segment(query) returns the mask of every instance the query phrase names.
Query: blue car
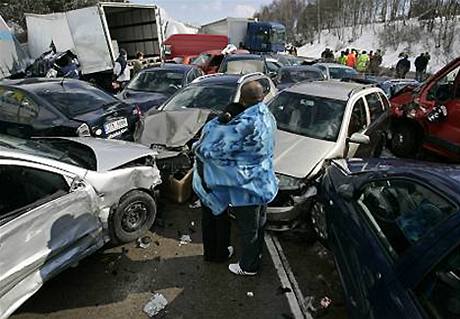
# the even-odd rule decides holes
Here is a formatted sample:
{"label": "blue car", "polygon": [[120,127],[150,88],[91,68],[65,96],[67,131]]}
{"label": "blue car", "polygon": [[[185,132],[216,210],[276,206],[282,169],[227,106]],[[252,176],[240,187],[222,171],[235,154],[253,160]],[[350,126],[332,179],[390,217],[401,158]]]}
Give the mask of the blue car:
{"label": "blue car", "polygon": [[339,272],[345,292],[350,318],[460,318],[460,167],[392,160],[376,159],[366,160],[352,159],[348,160],[334,160],[326,169],[318,193],[319,197],[312,210],[313,225],[322,242],[334,252]]}
{"label": "blue car", "polygon": [[166,63],[159,66],[145,69],[138,73],[122,92],[119,93],[118,97],[125,102],[136,105],[144,114],[151,109],[155,109],[181,88],[186,86],[198,77],[204,74],[196,65],[186,65],[180,64]]}

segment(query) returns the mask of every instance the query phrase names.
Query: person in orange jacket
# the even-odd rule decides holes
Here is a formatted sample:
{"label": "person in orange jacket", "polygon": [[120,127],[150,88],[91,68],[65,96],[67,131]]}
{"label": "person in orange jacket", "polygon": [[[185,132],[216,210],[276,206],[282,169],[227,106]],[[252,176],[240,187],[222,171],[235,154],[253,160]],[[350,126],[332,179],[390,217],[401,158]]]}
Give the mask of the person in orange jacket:
{"label": "person in orange jacket", "polygon": [[356,56],[356,52],[353,48],[347,57],[346,64],[347,66],[355,68],[357,59]]}

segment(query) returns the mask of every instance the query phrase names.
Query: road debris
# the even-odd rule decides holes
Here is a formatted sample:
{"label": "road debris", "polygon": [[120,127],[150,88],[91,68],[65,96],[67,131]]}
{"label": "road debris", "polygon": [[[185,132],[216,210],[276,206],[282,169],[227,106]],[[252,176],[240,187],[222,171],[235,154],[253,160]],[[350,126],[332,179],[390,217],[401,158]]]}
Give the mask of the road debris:
{"label": "road debris", "polygon": [[197,209],[202,207],[201,201],[199,200],[198,200],[194,202],[189,205],[189,208],[192,209]]}
{"label": "road debris", "polygon": [[145,237],[138,238],[137,241],[137,247],[144,249],[146,249],[150,247],[152,242],[152,238],[149,236],[143,236]]}
{"label": "road debris", "polygon": [[167,306],[168,302],[165,297],[161,294],[159,293],[155,293],[148,303],[144,306],[143,310],[151,319],[155,316]]}
{"label": "road debris", "polygon": [[321,307],[325,309],[329,307],[329,306],[332,302],[332,300],[328,297],[326,296],[322,298],[320,302]]}
{"label": "road debris", "polygon": [[248,291],[246,295],[249,297],[254,297],[254,293],[250,291],[249,292]]}

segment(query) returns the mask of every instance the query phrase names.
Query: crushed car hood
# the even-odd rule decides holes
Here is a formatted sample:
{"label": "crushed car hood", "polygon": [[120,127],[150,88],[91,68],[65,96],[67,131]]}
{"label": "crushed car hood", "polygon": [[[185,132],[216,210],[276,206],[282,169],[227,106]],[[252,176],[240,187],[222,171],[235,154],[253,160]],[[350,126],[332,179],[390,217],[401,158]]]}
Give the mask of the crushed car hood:
{"label": "crushed car hood", "polygon": [[163,111],[150,114],[143,119],[135,135],[136,142],[137,142],[151,148],[152,145],[160,145],[169,148],[175,148],[184,146],[188,142],[195,137],[207,121],[211,111],[200,109],[183,109],[185,110],[169,111]]}
{"label": "crushed car hood", "polygon": [[327,155],[334,147],[336,143],[302,136],[294,134],[281,130],[277,130],[274,160],[276,174],[277,173],[290,176],[297,178],[302,178],[307,177],[322,160],[324,160]]}
{"label": "crushed car hood", "polygon": [[[148,156],[154,156],[157,154],[150,149],[144,146],[130,142],[115,140],[109,140],[90,137],[59,137],[60,140],[66,140],[81,144],[91,148],[95,155],[97,164],[97,171],[108,171],[119,167],[125,164],[140,158]],[[123,152],[120,152],[120,146],[123,146]],[[57,138],[48,138],[52,140]],[[47,138],[39,138],[43,140]]]}

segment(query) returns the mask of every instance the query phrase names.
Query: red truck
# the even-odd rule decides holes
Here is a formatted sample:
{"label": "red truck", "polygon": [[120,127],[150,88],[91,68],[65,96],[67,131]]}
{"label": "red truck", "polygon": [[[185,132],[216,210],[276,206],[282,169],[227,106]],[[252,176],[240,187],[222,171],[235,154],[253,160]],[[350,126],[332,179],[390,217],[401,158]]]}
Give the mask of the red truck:
{"label": "red truck", "polygon": [[229,40],[227,36],[223,35],[197,34],[176,34],[171,36],[163,43],[164,47],[165,57],[168,60],[176,58],[181,58],[182,62],[186,62],[190,63],[190,57],[196,57],[201,53],[208,50],[223,50],[227,45]]}
{"label": "red truck", "polygon": [[415,157],[423,149],[430,151],[450,161],[460,162],[460,56],[452,61],[439,71],[430,77],[418,87],[407,87],[391,98],[392,121],[389,145],[394,154],[401,157]]}

